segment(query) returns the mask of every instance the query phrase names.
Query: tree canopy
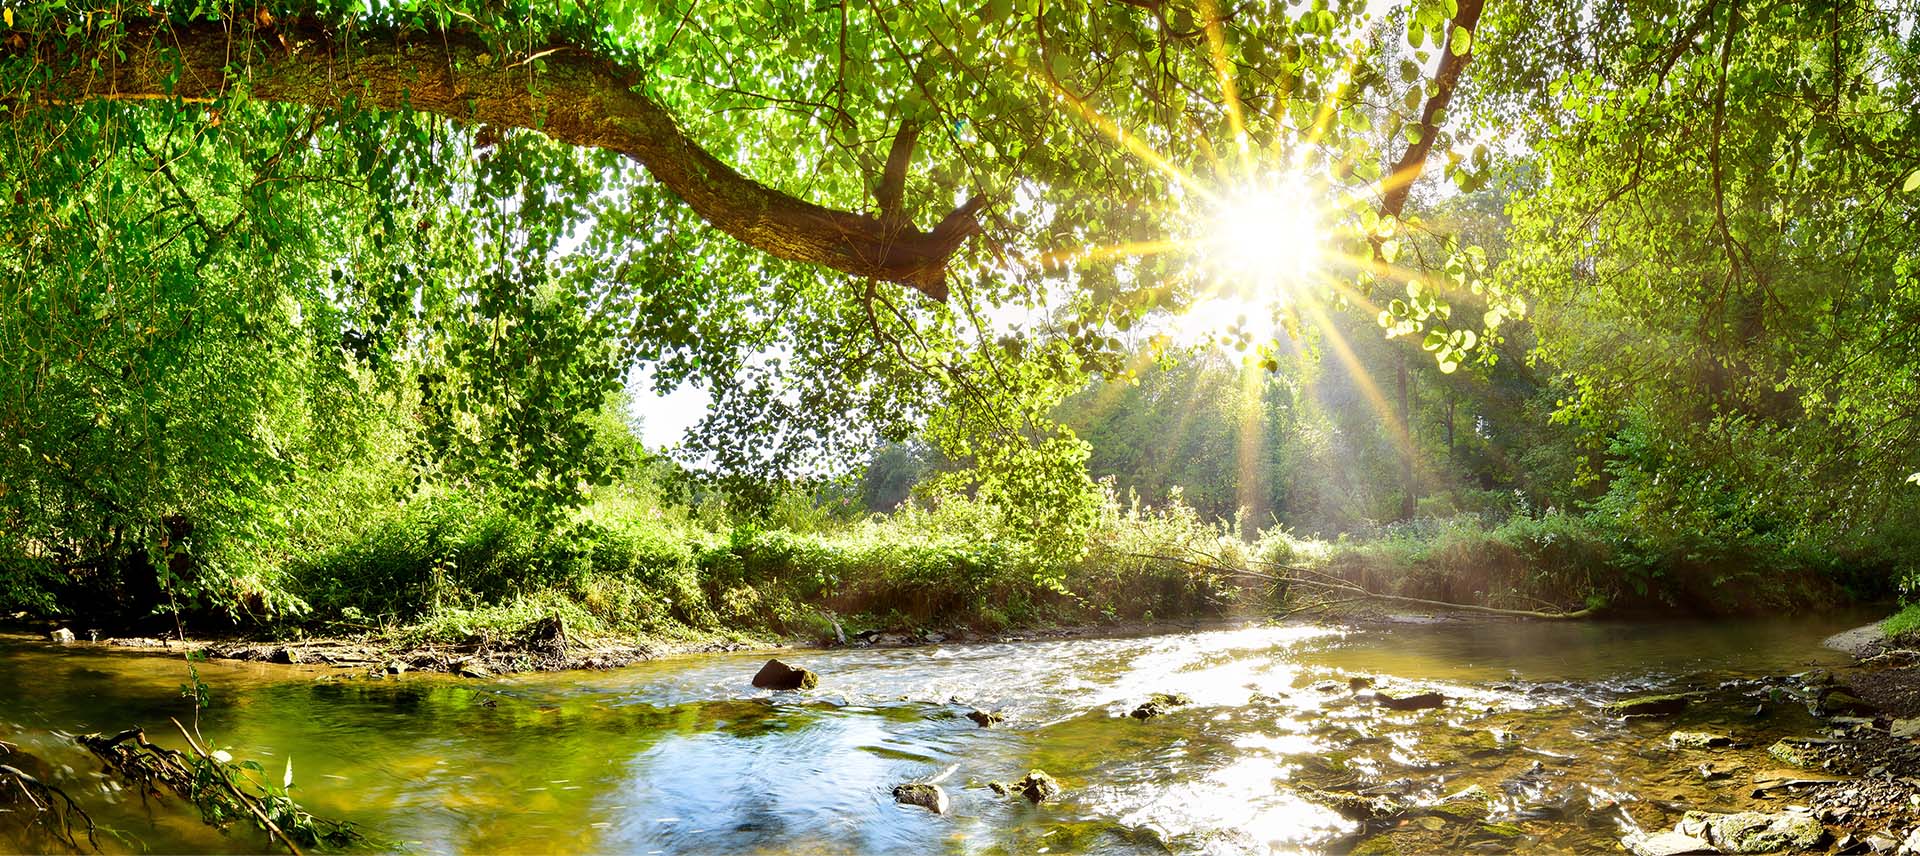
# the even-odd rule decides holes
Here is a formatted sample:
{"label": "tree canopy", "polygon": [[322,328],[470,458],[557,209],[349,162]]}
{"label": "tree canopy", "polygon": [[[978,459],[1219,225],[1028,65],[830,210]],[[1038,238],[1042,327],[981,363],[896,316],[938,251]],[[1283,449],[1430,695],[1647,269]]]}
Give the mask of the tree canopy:
{"label": "tree canopy", "polygon": [[[59,1],[6,10],[0,46],[0,189],[13,203],[0,218],[0,512],[19,551],[79,566],[139,551],[161,569],[195,519],[198,537],[264,543],[304,524],[286,500],[376,457],[392,471],[359,487],[451,481],[495,486],[535,510],[566,507],[622,465],[594,429],[630,369],[712,391],[715,408],[689,441],[687,461],[750,480],[824,471],[917,435],[955,463],[941,483],[1002,504],[1036,530],[1074,531],[1093,515],[1086,439],[1058,420],[1057,402],[1091,382],[1134,385],[1171,349],[1169,317],[1212,303],[1233,310],[1208,335],[1281,380],[1305,358],[1334,363],[1403,467],[1402,509],[1414,508],[1421,386],[1458,372],[1486,379],[1523,359],[1550,378],[1555,426],[1580,437],[1563,498],[1591,501],[1610,484],[1640,485],[1613,510],[1655,521],[1709,493],[1752,530],[1795,518],[1856,536],[1912,514],[1920,290],[1914,175],[1920,175],[1920,68],[1913,2],[1617,2],[1529,5],[1472,0],[827,2],[160,2]],[[1324,244],[1314,276],[1276,292],[1265,272],[1225,267],[1247,195],[1290,197]]]}

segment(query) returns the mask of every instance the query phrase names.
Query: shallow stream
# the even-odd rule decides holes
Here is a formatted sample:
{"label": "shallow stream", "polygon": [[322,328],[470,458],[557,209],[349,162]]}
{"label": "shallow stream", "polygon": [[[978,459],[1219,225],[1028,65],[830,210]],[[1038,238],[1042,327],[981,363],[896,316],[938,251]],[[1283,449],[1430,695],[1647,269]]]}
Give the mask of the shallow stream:
{"label": "shallow stream", "polygon": [[[1736,809],[1760,803],[1746,794],[1773,738],[1815,729],[1805,709],[1757,689],[1736,704],[1698,705],[1676,721],[1626,722],[1605,715],[1599,705],[1638,691],[1697,688],[1844,662],[1818,643],[1859,616],[1799,622],[1641,623],[1408,622],[1344,629],[1300,625],[1250,626],[1131,638],[1042,640],[907,648],[781,652],[823,676],[817,691],[773,694],[748,685],[766,653],[687,655],[611,671],[521,675],[482,682],[432,674],[342,681],[343,669],[215,662],[194,664],[214,697],[198,725],[209,741],[278,775],[291,755],[297,796],[316,814],[352,820],[411,852],[834,853],[1342,853],[1386,835],[1408,850],[1611,852],[1627,827],[1663,828],[1686,808]],[[261,851],[267,841],[245,828],[223,837],[178,802],[150,807],[106,780],[90,756],[57,735],[143,726],[160,742],[179,745],[167,717],[194,714],[180,691],[190,664],[175,657],[0,637],[0,736],[41,757],[114,835],[105,844],[117,851]],[[1364,827],[1309,796],[1317,789],[1373,793],[1428,804],[1476,784],[1493,799],[1491,816],[1432,815]],[[1060,779],[1065,795],[1040,807],[987,789],[1038,767]],[[893,803],[893,784],[937,779],[953,798],[949,816]],[[1703,726],[1734,733],[1748,748],[1705,753],[1668,746],[1669,730]],[[1450,698],[1442,709],[1397,713],[1373,703],[1371,691],[1398,697],[1433,690]],[[1126,714],[1154,692],[1187,693],[1194,703],[1142,722]],[[1005,724],[983,729],[963,716],[975,707],[1005,712]],[[1702,764],[1746,771],[1709,781]]]}

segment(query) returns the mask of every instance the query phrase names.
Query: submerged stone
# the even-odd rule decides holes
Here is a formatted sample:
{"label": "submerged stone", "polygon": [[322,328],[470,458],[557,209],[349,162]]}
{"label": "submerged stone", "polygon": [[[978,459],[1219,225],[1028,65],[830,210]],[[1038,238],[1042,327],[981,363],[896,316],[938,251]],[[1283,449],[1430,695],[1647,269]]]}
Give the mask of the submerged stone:
{"label": "submerged stone", "polygon": [[1350,851],[1350,856],[1397,856],[1402,851],[1391,835],[1380,835],[1361,842]]}
{"label": "submerged stone", "polygon": [[1524,830],[1517,825],[1509,822],[1483,823],[1480,828],[1482,833],[1499,838],[1517,838],[1524,835]]}
{"label": "submerged stone", "polygon": [[1301,798],[1328,808],[1350,820],[1365,821],[1387,817],[1399,813],[1401,806],[1388,798],[1343,791],[1303,788],[1298,792]]}
{"label": "submerged stone", "polygon": [[1680,693],[1639,696],[1620,700],[1607,704],[1604,708],[1605,712],[1611,715],[1630,718],[1641,717],[1669,717],[1679,714],[1689,706],[1696,693]]}
{"label": "submerged stone", "polygon": [[778,690],[803,690],[815,688],[818,684],[818,676],[810,670],[788,665],[777,659],[771,659],[753,676],[752,685],[759,688]]}
{"label": "submerged stone", "polygon": [[949,797],[944,790],[937,785],[924,783],[905,783],[893,787],[892,794],[899,804],[923,807],[937,814],[946,814],[950,807]]}
{"label": "submerged stone", "polygon": [[1481,821],[1487,818],[1493,807],[1492,799],[1486,790],[1478,785],[1472,785],[1446,797],[1431,807],[1430,811],[1456,820],[1467,821]]}
{"label": "submerged stone", "polygon": [[1443,707],[1447,700],[1442,694],[1435,692],[1428,692],[1415,695],[1397,698],[1381,693],[1376,693],[1374,697],[1377,704],[1396,711],[1410,711]]}
{"label": "submerged stone", "polygon": [[1729,735],[1715,733],[1691,731],[1674,731],[1668,736],[1669,743],[1679,748],[1700,749],[1725,747],[1732,746],[1734,742]]}
{"label": "submerged stone", "polygon": [[1130,717],[1137,719],[1144,720],[1169,713],[1174,708],[1191,704],[1191,699],[1187,695],[1178,693],[1153,693],[1148,701],[1142,704],[1131,712]]}

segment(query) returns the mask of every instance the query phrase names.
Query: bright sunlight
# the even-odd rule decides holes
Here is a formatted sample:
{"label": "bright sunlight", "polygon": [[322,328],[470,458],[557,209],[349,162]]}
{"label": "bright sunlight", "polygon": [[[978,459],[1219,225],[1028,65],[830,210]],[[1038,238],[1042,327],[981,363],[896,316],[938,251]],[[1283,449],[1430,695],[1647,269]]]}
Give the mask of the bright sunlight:
{"label": "bright sunlight", "polygon": [[1287,290],[1298,287],[1319,270],[1325,238],[1320,209],[1305,181],[1294,175],[1280,180],[1255,183],[1221,199],[1209,223],[1210,233],[1204,249],[1209,262],[1230,286],[1253,287],[1270,301],[1285,302]]}

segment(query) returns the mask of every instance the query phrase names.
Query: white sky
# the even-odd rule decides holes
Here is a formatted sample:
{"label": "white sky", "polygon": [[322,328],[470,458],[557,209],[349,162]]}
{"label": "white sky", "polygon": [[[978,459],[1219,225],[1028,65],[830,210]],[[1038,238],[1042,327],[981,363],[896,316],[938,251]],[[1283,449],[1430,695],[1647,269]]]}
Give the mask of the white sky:
{"label": "white sky", "polygon": [[627,379],[627,388],[631,394],[630,417],[639,423],[642,441],[649,449],[660,449],[677,445],[682,441],[687,430],[705,416],[710,407],[711,397],[703,388],[685,386],[663,395],[653,389],[649,367],[641,366],[631,371]]}

